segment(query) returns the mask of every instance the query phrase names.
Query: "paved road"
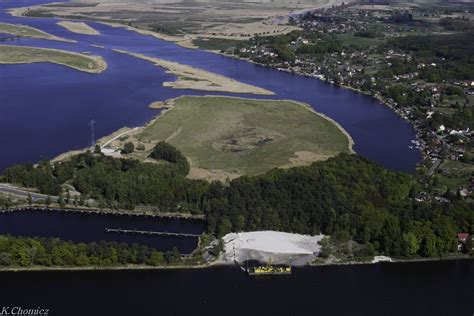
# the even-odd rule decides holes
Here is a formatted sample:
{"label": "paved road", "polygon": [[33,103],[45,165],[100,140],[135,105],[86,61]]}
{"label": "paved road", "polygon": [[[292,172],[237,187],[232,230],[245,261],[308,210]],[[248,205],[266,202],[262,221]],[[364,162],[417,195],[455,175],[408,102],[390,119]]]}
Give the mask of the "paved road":
{"label": "paved road", "polygon": [[[26,199],[28,198],[28,194],[30,194],[34,203],[40,200],[44,200],[48,197],[46,195],[25,191],[9,185],[7,184],[0,184],[0,193],[3,193],[9,195]],[[58,197],[54,196],[50,196],[51,201],[55,202],[56,200],[57,202]]]}

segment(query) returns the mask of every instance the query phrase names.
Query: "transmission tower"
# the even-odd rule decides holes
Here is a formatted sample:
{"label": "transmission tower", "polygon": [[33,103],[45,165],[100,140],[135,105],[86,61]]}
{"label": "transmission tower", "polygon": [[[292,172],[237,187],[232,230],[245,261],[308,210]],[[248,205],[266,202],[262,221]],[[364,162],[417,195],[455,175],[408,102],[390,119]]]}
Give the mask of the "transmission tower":
{"label": "transmission tower", "polygon": [[89,123],[90,129],[91,127],[90,133],[91,131],[91,148],[93,148],[95,144],[95,132],[94,127],[96,122],[93,118]]}
{"label": "transmission tower", "polygon": [[213,173],[214,173],[215,165],[214,155],[212,155],[211,158],[211,170],[209,170]]}

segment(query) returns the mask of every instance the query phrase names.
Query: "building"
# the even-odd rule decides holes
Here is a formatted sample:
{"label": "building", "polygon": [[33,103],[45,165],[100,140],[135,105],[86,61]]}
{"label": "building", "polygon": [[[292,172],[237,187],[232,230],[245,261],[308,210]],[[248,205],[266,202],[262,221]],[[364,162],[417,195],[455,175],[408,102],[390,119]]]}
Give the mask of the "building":
{"label": "building", "polygon": [[459,233],[457,234],[458,240],[458,251],[463,251],[466,244],[469,238],[470,238],[469,233]]}

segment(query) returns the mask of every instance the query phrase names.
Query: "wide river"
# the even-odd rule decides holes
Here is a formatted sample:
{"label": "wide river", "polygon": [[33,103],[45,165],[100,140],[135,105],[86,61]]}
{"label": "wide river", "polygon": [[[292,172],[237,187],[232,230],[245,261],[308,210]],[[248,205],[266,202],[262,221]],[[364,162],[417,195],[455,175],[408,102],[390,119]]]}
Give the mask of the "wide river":
{"label": "wide river", "polygon": [[[316,110],[325,114],[339,122],[351,135],[355,141],[354,151],[391,169],[412,172],[421,156],[418,150],[408,148],[415,137],[413,128],[389,109],[373,98],[328,84],[319,80],[290,74],[250,63],[200,50],[187,49],[168,42],[119,28],[115,28],[92,22],[88,23],[100,32],[100,36],[75,34],[56,24],[57,19],[12,17],[4,9],[49,2],[45,0],[1,0],[0,5],[0,22],[25,24],[64,38],[76,40],[77,44],[45,40],[21,39],[4,42],[5,44],[24,45],[62,49],[79,52],[87,52],[104,57],[110,67],[100,75],[83,73],[64,66],[49,63],[18,65],[0,65],[0,142],[2,149],[0,160],[0,170],[15,163],[28,161],[35,162],[41,158],[50,158],[65,151],[86,147],[91,142],[88,121],[96,120],[96,137],[104,136],[124,126],[132,127],[142,125],[158,113],[146,107],[153,101],[164,100],[186,94],[200,95],[216,93],[172,89],[161,87],[164,81],[173,80],[174,76],[144,60],[114,52],[114,48],[140,53],[198,67],[273,91],[275,99],[292,99],[308,103]],[[90,45],[102,45],[104,49]],[[257,97],[243,94],[242,97]]]}
{"label": "wide river", "polygon": [[[87,146],[90,140],[88,121],[96,120],[96,137],[106,135],[124,126],[137,126],[149,121],[157,112],[146,107],[150,102],[171,98],[184,94],[202,95],[211,93],[163,88],[161,83],[174,77],[148,62],[113,52],[113,47],[195,66],[274,91],[276,99],[292,99],[305,102],[339,122],[354,138],[356,152],[391,169],[412,172],[420,158],[420,152],[408,148],[416,133],[409,125],[375,99],[316,80],[293,75],[199,50],[185,49],[174,44],[132,32],[91,22],[92,26],[101,32],[100,36],[77,35],[57,26],[55,19],[20,18],[8,16],[3,9],[50,2],[46,0],[0,0],[0,21],[27,24],[58,36],[76,40],[76,44],[30,39],[14,40],[5,44],[28,45],[91,53],[103,56],[110,67],[100,75],[87,74],[54,64],[0,65],[0,170],[15,163],[50,158],[62,152]],[[324,267],[295,269],[291,276],[278,278],[250,278],[237,268],[223,267],[182,271],[38,272],[0,273],[0,306],[50,309],[49,315],[355,315],[474,315],[474,261],[459,261]],[[71,217],[42,215],[40,220],[32,212],[13,215],[2,215],[3,230],[16,234],[37,229],[39,234],[57,235],[56,230],[69,233],[65,238],[84,241],[103,237],[103,227],[111,223],[76,215]],[[173,222],[175,231],[194,231],[195,226],[187,227],[185,223]],[[79,234],[85,222],[90,225],[89,236]],[[121,218],[115,218],[113,225],[126,225]],[[136,225],[156,225],[136,219]],[[186,243],[180,247],[185,253],[190,245]],[[104,45],[104,49],[94,47],[90,44]],[[166,249],[170,244],[160,244]],[[164,223],[156,222],[157,228]]]}
{"label": "wide river", "polygon": [[251,278],[238,268],[222,267],[195,270],[151,271],[37,272],[0,273],[0,304],[4,306],[16,306],[50,308],[50,314],[63,316],[110,315],[186,315],[245,316],[249,315],[288,316],[322,315],[401,316],[419,315],[472,316],[474,309],[474,260],[436,262],[384,264],[373,265],[296,268],[290,277]]}

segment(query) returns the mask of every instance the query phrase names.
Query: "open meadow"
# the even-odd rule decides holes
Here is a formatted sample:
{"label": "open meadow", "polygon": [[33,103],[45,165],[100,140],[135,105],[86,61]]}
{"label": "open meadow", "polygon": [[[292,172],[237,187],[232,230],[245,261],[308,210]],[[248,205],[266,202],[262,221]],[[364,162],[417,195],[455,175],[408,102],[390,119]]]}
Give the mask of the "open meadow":
{"label": "open meadow", "polygon": [[131,141],[137,146],[144,146],[143,151],[137,151],[130,156],[145,160],[155,143],[163,140],[178,148],[189,159],[191,166],[190,178],[199,178],[224,180],[228,177],[233,178],[243,175],[252,175],[262,173],[273,168],[306,165],[319,160],[324,160],[341,152],[351,152],[352,141],[345,131],[330,120],[318,114],[305,105],[291,101],[260,100],[225,97],[191,97],[187,96],[166,102],[164,106],[170,107],[138,133],[124,137],[113,144],[116,149]]}

